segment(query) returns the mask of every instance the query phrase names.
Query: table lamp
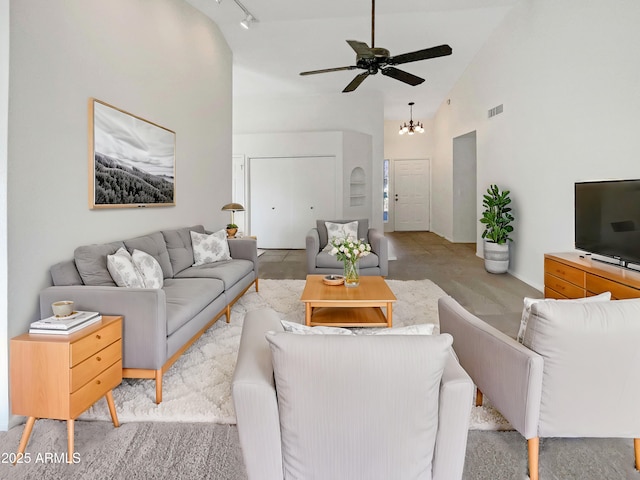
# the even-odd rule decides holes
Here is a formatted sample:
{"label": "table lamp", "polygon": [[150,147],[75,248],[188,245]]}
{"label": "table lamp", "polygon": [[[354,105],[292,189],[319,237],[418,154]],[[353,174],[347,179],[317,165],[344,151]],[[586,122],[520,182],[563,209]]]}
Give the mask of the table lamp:
{"label": "table lamp", "polygon": [[231,213],[231,223],[229,224],[235,225],[234,218],[234,213],[237,211],[245,211],[244,207],[241,204],[237,203],[230,203],[225,205],[220,209],[223,211],[230,211]]}

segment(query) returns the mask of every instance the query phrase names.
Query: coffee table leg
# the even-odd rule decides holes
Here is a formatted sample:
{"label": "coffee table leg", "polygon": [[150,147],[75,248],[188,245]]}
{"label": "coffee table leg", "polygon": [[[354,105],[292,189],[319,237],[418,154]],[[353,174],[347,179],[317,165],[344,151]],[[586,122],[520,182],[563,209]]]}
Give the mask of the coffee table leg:
{"label": "coffee table leg", "polygon": [[387,303],[387,308],[386,306],[387,314],[387,327],[390,328],[392,327],[392,309],[393,303]]}
{"label": "coffee table leg", "polygon": [[308,303],[305,303],[305,320],[306,326],[310,326],[311,320],[311,316],[312,310],[310,302],[306,302]]}

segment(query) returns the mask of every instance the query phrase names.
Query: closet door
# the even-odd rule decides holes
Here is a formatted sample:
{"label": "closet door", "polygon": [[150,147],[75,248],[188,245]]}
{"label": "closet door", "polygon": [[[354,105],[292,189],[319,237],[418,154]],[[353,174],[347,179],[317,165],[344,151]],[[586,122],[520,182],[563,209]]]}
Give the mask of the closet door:
{"label": "closet door", "polygon": [[306,245],[306,233],[316,225],[316,219],[334,219],[336,214],[336,157],[291,157],[289,158],[250,158],[250,199],[251,232],[258,237],[258,248],[304,249]]}
{"label": "closet door", "polygon": [[258,248],[289,248],[285,246],[291,234],[290,188],[291,182],[290,177],[291,159],[287,158],[250,158],[250,203],[251,233],[257,235]]}
{"label": "closet door", "polygon": [[291,233],[290,246],[286,248],[302,249],[306,247],[306,235],[311,228],[316,227],[316,219],[335,219],[335,202],[336,190],[335,167],[335,157],[304,157],[295,159],[291,168],[292,178],[291,198],[296,200],[292,203]]}

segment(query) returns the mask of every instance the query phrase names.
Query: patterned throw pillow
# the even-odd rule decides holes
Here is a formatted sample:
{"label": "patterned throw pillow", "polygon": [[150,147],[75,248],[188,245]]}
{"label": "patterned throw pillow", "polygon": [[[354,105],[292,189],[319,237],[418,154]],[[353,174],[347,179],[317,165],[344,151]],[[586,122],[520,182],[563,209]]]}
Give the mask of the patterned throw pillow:
{"label": "patterned throw pillow", "polygon": [[116,285],[120,287],[137,288],[144,288],[144,282],[142,276],[135,266],[131,256],[125,248],[121,247],[113,254],[107,256],[107,268]]}
{"label": "patterned throw pillow", "polygon": [[194,231],[190,231],[194,256],[194,262],[193,266],[197,266],[224,260],[231,260],[226,232],[224,229],[210,234],[202,234]]}
{"label": "patterned throw pillow", "polygon": [[323,251],[328,252],[332,249],[331,241],[334,239],[353,238],[354,240],[358,240],[358,221],[353,221],[348,223],[341,223],[325,222],[326,228],[327,228],[328,242]]}
{"label": "patterned throw pillow", "polygon": [[163,271],[158,261],[152,255],[140,250],[134,249],[132,256],[133,263],[140,273],[143,279],[144,288],[160,289],[163,285]]}

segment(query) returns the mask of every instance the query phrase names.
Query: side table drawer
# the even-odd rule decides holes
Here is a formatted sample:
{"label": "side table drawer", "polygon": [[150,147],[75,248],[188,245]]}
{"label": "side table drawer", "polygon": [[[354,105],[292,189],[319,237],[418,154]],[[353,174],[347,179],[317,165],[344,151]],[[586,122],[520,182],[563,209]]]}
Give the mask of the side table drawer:
{"label": "side table drawer", "polygon": [[84,337],[75,342],[71,343],[70,348],[70,362],[72,367],[76,365],[121,338],[122,335],[120,322],[115,322],[107,325],[91,334]]}
{"label": "side table drawer", "polygon": [[74,419],[78,417],[81,413],[87,409],[101,397],[121,383],[122,379],[122,361],[118,360],[117,362],[104,371],[99,374],[78,390],[70,395],[70,417]]}
{"label": "side table drawer", "polygon": [[544,291],[544,298],[547,299],[567,299],[567,297],[552,289],[547,286],[545,286]]}
{"label": "side table drawer", "polygon": [[71,388],[70,392],[74,392],[87,383],[98,374],[102,372],[117,361],[122,359],[122,341],[118,340],[75,366],[71,370]]}
{"label": "side table drawer", "polygon": [[577,268],[569,266],[546,257],[544,261],[545,281],[546,284],[546,273],[562,279],[574,285],[584,288],[585,286],[585,272]]}
{"label": "side table drawer", "polygon": [[585,289],[578,286],[548,273],[545,273],[544,280],[545,288],[548,288],[568,298],[581,298],[585,296]]}
{"label": "side table drawer", "polygon": [[591,274],[587,274],[587,290],[594,294],[599,294],[610,290],[613,299],[628,299],[640,297],[640,290]]}

